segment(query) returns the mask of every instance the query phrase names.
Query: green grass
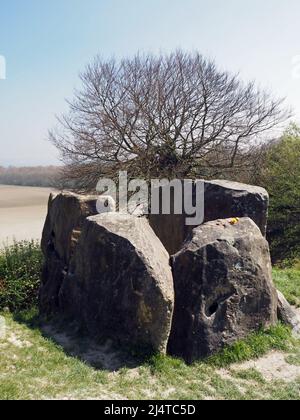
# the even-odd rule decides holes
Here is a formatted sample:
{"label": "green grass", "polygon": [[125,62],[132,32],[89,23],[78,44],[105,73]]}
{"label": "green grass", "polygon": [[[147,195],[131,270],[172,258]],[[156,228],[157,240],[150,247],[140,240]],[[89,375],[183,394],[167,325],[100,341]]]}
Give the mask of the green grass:
{"label": "green grass", "polygon": [[296,379],[288,384],[282,381],[266,381],[259,372],[253,369],[232,368],[232,362],[239,362],[257,357],[272,349],[286,352],[287,362],[296,365],[299,360],[300,349],[299,342],[292,338],[288,329],[280,325],[267,331],[252,335],[247,339],[213,357],[189,366],[180,360],[156,354],[135,367],[123,367],[115,373],[100,367],[96,369],[79,358],[67,354],[63,348],[41,333],[35,311],[30,311],[15,317],[8,313],[2,313],[7,323],[6,337],[0,343],[0,399],[26,400],[41,399],[155,399],[163,400],[170,399],[180,400],[201,399],[251,400],[256,399],[299,399],[300,391],[300,380]]}
{"label": "green grass", "polygon": [[292,364],[290,365],[299,366],[300,368],[300,349],[298,348],[294,353],[287,356],[286,359],[287,363]]}
{"label": "green grass", "polygon": [[5,248],[0,253],[0,311],[7,307],[11,311],[17,311],[27,309],[37,304],[37,300],[42,264],[42,255],[39,244],[33,241],[24,241]]}
{"label": "green grass", "polygon": [[297,268],[285,269],[284,270],[275,268],[273,271],[273,278],[276,286],[285,296],[289,303],[295,306],[300,307],[300,269]]}
{"label": "green grass", "polygon": [[[40,322],[35,309],[27,310],[36,304],[42,258],[38,244],[25,242],[6,249],[0,256],[0,310],[7,307],[14,315],[7,311],[2,312],[7,327],[5,336],[0,341],[0,399],[24,400],[41,399],[173,399],[178,400],[201,399],[251,400],[255,399],[300,400],[300,378],[295,378],[290,382],[266,380],[258,369],[245,369],[240,364],[245,361],[256,359],[272,351],[284,352],[287,363],[295,367],[300,366],[300,342],[293,338],[289,329],[281,324],[264,331],[256,333],[213,356],[189,366],[181,360],[161,355],[155,355],[142,361],[135,354],[135,360],[123,360],[124,367],[114,372],[105,369],[101,363],[87,363],[88,358],[84,357],[89,348],[83,337],[75,338],[79,352],[70,351],[66,346],[62,347],[42,333]],[[277,286],[286,296],[290,303],[300,306],[300,270],[297,268],[284,270],[274,269],[274,280]]]}
{"label": "green grass", "polygon": [[281,324],[279,324],[265,331],[261,331],[250,335],[247,339],[238,341],[230,347],[226,348],[219,353],[208,358],[207,361],[210,365],[217,367],[225,367],[233,363],[237,363],[253,359],[256,359],[272,350],[287,351],[296,345],[296,341],[291,337],[291,333],[289,328]]}

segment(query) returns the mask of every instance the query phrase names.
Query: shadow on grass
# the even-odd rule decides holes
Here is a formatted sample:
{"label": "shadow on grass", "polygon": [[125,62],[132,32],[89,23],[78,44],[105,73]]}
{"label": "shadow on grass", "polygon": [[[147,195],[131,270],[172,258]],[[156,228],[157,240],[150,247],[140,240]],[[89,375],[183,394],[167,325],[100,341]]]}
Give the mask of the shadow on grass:
{"label": "shadow on grass", "polygon": [[39,331],[44,338],[51,341],[62,349],[66,355],[77,358],[86,364],[96,369],[114,372],[124,368],[135,368],[141,366],[151,359],[154,354],[147,349],[141,348],[130,349],[123,346],[121,348],[110,340],[96,341],[94,340],[75,324],[61,319],[61,317],[47,319],[40,317],[37,308],[16,313],[13,316],[14,320],[19,323],[25,325],[30,329]]}
{"label": "shadow on grass", "polygon": [[[118,346],[111,341],[107,340],[102,342],[96,341],[87,335],[84,330],[80,330],[75,324],[65,322],[60,318],[48,320],[39,318],[37,308],[33,310],[19,313],[14,315],[14,319],[19,323],[25,324],[28,328],[39,331],[44,338],[53,342],[57,345],[69,356],[77,358],[93,368],[115,372],[123,368],[135,368],[146,364],[154,371],[162,369],[162,366],[177,365],[178,364],[187,366],[182,360],[173,358],[168,356],[157,355],[143,349],[130,349]],[[287,351],[292,347],[299,346],[300,341],[292,337],[290,328],[280,323],[266,330],[261,330],[251,334],[243,340],[236,341],[234,344],[205,359],[195,362],[215,368],[226,368],[233,364],[253,359],[257,359],[272,350]]]}

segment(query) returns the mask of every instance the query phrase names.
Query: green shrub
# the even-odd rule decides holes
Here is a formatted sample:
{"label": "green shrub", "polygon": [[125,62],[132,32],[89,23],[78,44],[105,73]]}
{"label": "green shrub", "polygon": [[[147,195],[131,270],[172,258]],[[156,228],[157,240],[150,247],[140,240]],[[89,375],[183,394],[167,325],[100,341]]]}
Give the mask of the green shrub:
{"label": "green shrub", "polygon": [[284,134],[280,141],[269,150],[266,163],[264,170],[262,184],[269,191],[270,195],[269,221],[268,236],[270,243],[273,262],[278,263],[288,260],[291,266],[300,256],[300,243],[299,239],[300,233],[300,128],[293,124]]}
{"label": "green shrub", "polygon": [[33,241],[23,241],[8,247],[0,251],[0,311],[7,307],[11,312],[27,309],[37,304],[37,299],[42,263],[42,255],[40,247],[38,243]]}

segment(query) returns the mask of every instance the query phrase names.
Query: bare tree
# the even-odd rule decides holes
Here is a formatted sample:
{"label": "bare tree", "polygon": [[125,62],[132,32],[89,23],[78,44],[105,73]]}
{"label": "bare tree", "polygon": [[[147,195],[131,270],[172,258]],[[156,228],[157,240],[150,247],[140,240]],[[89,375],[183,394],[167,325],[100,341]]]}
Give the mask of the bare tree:
{"label": "bare tree", "polygon": [[135,177],[141,176],[148,179],[152,177],[175,177],[216,176],[227,172],[249,170],[249,159],[268,138],[268,133],[288,116],[282,108],[282,100],[276,100],[269,94],[257,88],[254,83],[243,84],[237,76],[218,70],[214,62],[206,59],[198,53],[191,54],[178,51],[170,55],[152,56],[137,55],[131,59],[103,61],[99,57],[89,66],[81,76],[83,86],[81,90],[76,92],[74,100],[69,103],[70,113],[61,118],[58,129],[50,133],[51,140],[58,148],[65,163],[64,177],[74,181],[80,189],[93,189],[100,176],[113,176],[120,170],[127,170],[130,176]]}

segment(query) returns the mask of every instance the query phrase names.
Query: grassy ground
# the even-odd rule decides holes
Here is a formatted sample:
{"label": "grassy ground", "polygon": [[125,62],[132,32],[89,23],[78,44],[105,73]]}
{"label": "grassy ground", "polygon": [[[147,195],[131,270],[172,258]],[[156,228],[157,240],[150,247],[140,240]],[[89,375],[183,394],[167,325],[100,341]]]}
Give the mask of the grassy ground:
{"label": "grassy ground", "polygon": [[[253,335],[245,341],[237,343],[233,348],[224,350],[221,354],[188,367],[182,361],[168,357],[154,356],[134,366],[131,359],[126,367],[122,367],[115,372],[100,367],[96,368],[84,360],[85,348],[78,357],[68,355],[66,349],[44,336],[40,329],[24,322],[24,318],[15,319],[9,314],[2,314],[6,322],[6,335],[0,342],[1,357],[0,362],[0,399],[163,399],[300,399],[300,377],[296,377],[287,382],[282,380],[267,380],[258,370],[251,368],[244,368],[242,364],[235,363],[256,358],[272,350],[283,352],[287,364],[300,367],[300,343],[292,338],[288,329],[280,325],[266,332]],[[82,342],[77,343],[82,346]]]}
{"label": "grassy ground", "polygon": [[[279,325],[268,331],[258,333],[215,356],[207,360],[188,366],[179,360],[168,357],[156,356],[143,361],[131,358],[116,370],[107,368],[106,363],[94,363],[90,356],[88,343],[81,339],[76,342],[79,351],[71,354],[64,340],[49,338],[36,322],[34,313],[24,313],[17,316],[2,312],[2,319],[6,324],[6,330],[2,337],[0,332],[0,399],[163,399],[224,399],[229,400],[252,399],[279,399],[300,400],[300,341],[293,338],[286,327]],[[300,294],[299,287],[300,272],[295,270],[275,270],[274,275],[276,284],[287,296],[292,303],[299,303]],[[283,370],[290,370],[293,374],[287,379],[265,375],[264,371],[243,362],[249,360],[254,360],[271,352],[275,357],[280,356],[283,360]],[[276,366],[271,365],[270,371],[276,370]]]}
{"label": "grassy ground", "polygon": [[273,269],[273,278],[275,283],[277,287],[285,296],[290,303],[291,304],[297,307],[300,307],[300,269],[287,269],[283,270],[279,269]]}

